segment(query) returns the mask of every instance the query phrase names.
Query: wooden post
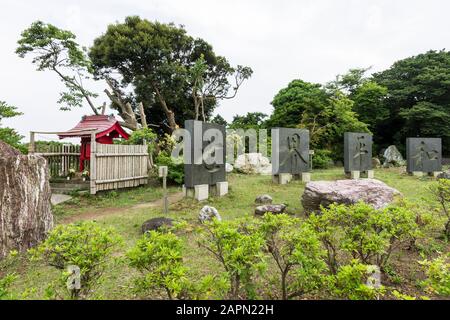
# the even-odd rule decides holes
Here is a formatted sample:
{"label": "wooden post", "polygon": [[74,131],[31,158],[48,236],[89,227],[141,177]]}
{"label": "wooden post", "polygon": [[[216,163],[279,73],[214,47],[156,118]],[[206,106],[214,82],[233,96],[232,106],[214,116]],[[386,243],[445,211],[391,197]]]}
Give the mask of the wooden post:
{"label": "wooden post", "polygon": [[159,175],[159,177],[162,177],[163,179],[163,197],[164,213],[167,214],[168,212],[168,206],[169,206],[168,202],[167,187],[167,183],[166,185],[167,179],[168,167],[166,166],[160,166],[158,171]]}
{"label": "wooden post", "polygon": [[95,131],[91,133],[90,150],[90,194],[94,194],[95,195],[97,191],[96,186],[96,159],[96,148],[97,150],[96,143],[96,133]]}
{"label": "wooden post", "polygon": [[28,148],[29,153],[32,154],[36,152],[35,147],[35,132],[30,131],[30,140]]}

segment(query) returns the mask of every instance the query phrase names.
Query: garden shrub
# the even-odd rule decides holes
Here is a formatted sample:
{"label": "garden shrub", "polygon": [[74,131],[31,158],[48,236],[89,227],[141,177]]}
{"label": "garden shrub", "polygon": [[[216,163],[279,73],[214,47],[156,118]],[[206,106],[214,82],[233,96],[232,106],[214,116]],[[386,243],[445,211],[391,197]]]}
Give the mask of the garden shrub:
{"label": "garden shrub", "polygon": [[360,202],[353,205],[333,204],[318,214],[313,213],[308,220],[311,225],[318,233],[327,252],[327,262],[332,273],[336,273],[340,264],[338,254],[341,249],[347,252],[354,258],[358,258],[364,264],[375,264],[382,268],[387,264],[394,249],[416,237],[419,233],[415,213],[403,206],[394,205],[378,210],[367,204]]}
{"label": "garden shrub", "polygon": [[157,166],[167,166],[168,168],[168,172],[167,177],[169,182],[175,183],[178,184],[182,184],[184,180],[184,165],[181,158],[180,161],[174,161],[170,155],[165,152],[160,152],[157,157],[156,156],[155,162]]}
{"label": "garden shrub", "polygon": [[382,285],[379,288],[371,287],[366,284],[368,276],[368,266],[360,263],[358,260],[354,260],[348,265],[344,265],[339,268],[336,274],[329,277],[329,289],[332,295],[340,298],[354,300],[369,300],[378,299],[385,293],[385,289]]}
{"label": "garden shrub", "polygon": [[428,292],[448,297],[450,296],[450,253],[445,253],[432,260],[424,260],[419,263],[423,266],[427,279],[422,282]]}
{"label": "garden shrub", "polygon": [[131,267],[135,268],[141,272],[142,276],[136,279],[136,289],[140,292],[148,292],[152,290],[157,290],[166,294],[169,299],[179,298],[184,295],[187,287],[187,268],[183,265],[182,248],[182,242],[177,236],[170,232],[148,231],[127,254],[128,260]]}
{"label": "garden shrub", "polygon": [[[66,284],[70,275],[67,271],[68,266],[74,265],[80,268],[81,290],[71,290],[70,295],[71,299],[76,299],[85,298],[99,281],[106,268],[107,263],[111,255],[116,247],[121,244],[122,240],[113,229],[101,227],[93,222],[80,222],[73,224],[56,226],[50,233],[47,239],[36,248],[30,250],[31,255],[33,260],[41,261],[62,271],[60,284],[66,288]],[[50,291],[57,295],[57,291],[49,290]]]}
{"label": "garden shrub", "polygon": [[263,216],[260,228],[265,239],[266,243],[266,249],[271,255],[275,262],[280,274],[280,279],[279,283],[281,291],[281,295],[283,300],[296,297],[300,297],[305,294],[317,290],[322,285],[323,272],[326,268],[326,264],[322,259],[325,253],[315,232],[306,224],[300,224],[300,220],[289,216],[285,214],[275,215],[268,213]]}
{"label": "garden shrub", "polygon": [[439,203],[441,211],[444,217],[444,224],[443,228],[444,236],[448,239],[450,239],[450,179],[440,179],[429,188],[435,200]]}
{"label": "garden shrub", "polygon": [[330,167],[333,162],[333,160],[331,156],[332,152],[329,150],[321,149],[317,149],[319,150],[314,150],[314,154],[312,158],[312,164],[314,169],[326,169]]}
{"label": "garden shrub", "polygon": [[246,220],[222,221],[213,220],[204,224],[200,230],[200,236],[198,240],[199,246],[204,248],[211,253],[214,257],[223,267],[229,282],[229,291],[228,295],[233,299],[246,298],[252,299],[256,298],[256,290],[254,280],[255,276],[263,271],[266,265],[262,249],[264,245],[264,239],[258,230],[256,225]]}

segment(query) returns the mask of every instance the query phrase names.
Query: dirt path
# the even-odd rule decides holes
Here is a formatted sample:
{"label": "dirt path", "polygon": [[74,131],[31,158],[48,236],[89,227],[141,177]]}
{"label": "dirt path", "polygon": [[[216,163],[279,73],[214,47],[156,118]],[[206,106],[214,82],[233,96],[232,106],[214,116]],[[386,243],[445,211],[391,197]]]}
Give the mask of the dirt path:
{"label": "dirt path", "polygon": [[[128,207],[112,207],[99,209],[92,211],[83,212],[83,213],[66,217],[61,219],[60,224],[67,224],[72,223],[77,221],[88,220],[100,219],[104,217],[117,215],[123,213],[123,211],[160,207],[162,208],[163,204],[163,199],[159,199],[151,202],[138,204]],[[173,204],[182,200],[184,196],[183,192],[177,192],[179,193],[169,194],[168,198],[169,204]]]}

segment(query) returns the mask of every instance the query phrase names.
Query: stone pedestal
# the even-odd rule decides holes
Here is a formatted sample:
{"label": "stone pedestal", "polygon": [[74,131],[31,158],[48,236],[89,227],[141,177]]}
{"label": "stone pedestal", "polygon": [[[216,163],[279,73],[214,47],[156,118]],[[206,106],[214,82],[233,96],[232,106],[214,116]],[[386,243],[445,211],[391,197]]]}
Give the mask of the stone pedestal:
{"label": "stone pedestal", "polygon": [[309,172],[305,172],[301,173],[301,181],[304,183],[310,182],[311,180],[311,173]]}
{"label": "stone pedestal", "polygon": [[374,179],[374,170],[368,170],[367,173],[367,178],[370,179]]}
{"label": "stone pedestal", "polygon": [[272,178],[273,182],[279,184],[285,184],[289,183],[292,179],[292,175],[288,173],[279,173],[281,174],[273,175]]}
{"label": "stone pedestal", "polygon": [[350,178],[354,180],[356,180],[360,179],[360,171],[351,171],[350,174]]}
{"label": "stone pedestal", "polygon": [[224,181],[225,182],[217,182],[214,189],[215,189],[215,195],[219,197],[225,196],[228,192],[228,182]]}
{"label": "stone pedestal", "polygon": [[443,172],[441,171],[434,171],[433,173],[433,177],[436,178]]}
{"label": "stone pedestal", "polygon": [[424,173],[421,171],[414,171],[413,170],[412,175],[418,177],[423,177]]}
{"label": "stone pedestal", "polygon": [[207,184],[203,184],[201,185],[197,185],[193,187],[195,188],[184,188],[185,192],[185,196],[189,198],[193,198],[199,201],[205,200],[208,199],[209,193],[209,185]]}

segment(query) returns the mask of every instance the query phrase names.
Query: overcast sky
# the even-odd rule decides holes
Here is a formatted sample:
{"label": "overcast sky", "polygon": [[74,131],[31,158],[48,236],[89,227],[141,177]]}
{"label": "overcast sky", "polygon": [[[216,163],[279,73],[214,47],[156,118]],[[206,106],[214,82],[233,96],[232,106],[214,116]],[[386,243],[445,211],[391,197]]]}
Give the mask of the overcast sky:
{"label": "overcast sky", "polygon": [[[198,1],[164,0],[52,1],[0,0],[0,99],[18,107],[25,114],[19,118],[4,120],[3,125],[14,127],[28,139],[28,131],[58,131],[72,128],[90,109],[86,107],[71,111],[60,111],[56,102],[63,87],[56,75],[50,72],[37,72],[29,59],[21,59],[14,53],[20,33],[35,20],[41,20],[72,31],[77,35],[78,43],[90,47],[94,38],[102,34],[109,23],[122,22],[127,15],[138,15],[143,18],[184,25],[190,35],[202,38],[213,45],[215,52],[228,58],[231,63],[250,66],[254,71],[253,77],[242,86],[236,98],[222,103],[215,111],[229,121],[234,115],[255,111],[271,113],[272,109],[270,103],[274,95],[292,80],[298,78],[312,82],[324,83],[354,67],[372,67],[373,71],[384,70],[397,60],[433,49],[450,48],[450,18],[450,1],[440,0],[390,0],[299,0],[295,1],[205,0]],[[97,83],[93,87],[97,92],[103,93],[104,83]],[[98,106],[109,99],[101,94],[97,101]]]}

